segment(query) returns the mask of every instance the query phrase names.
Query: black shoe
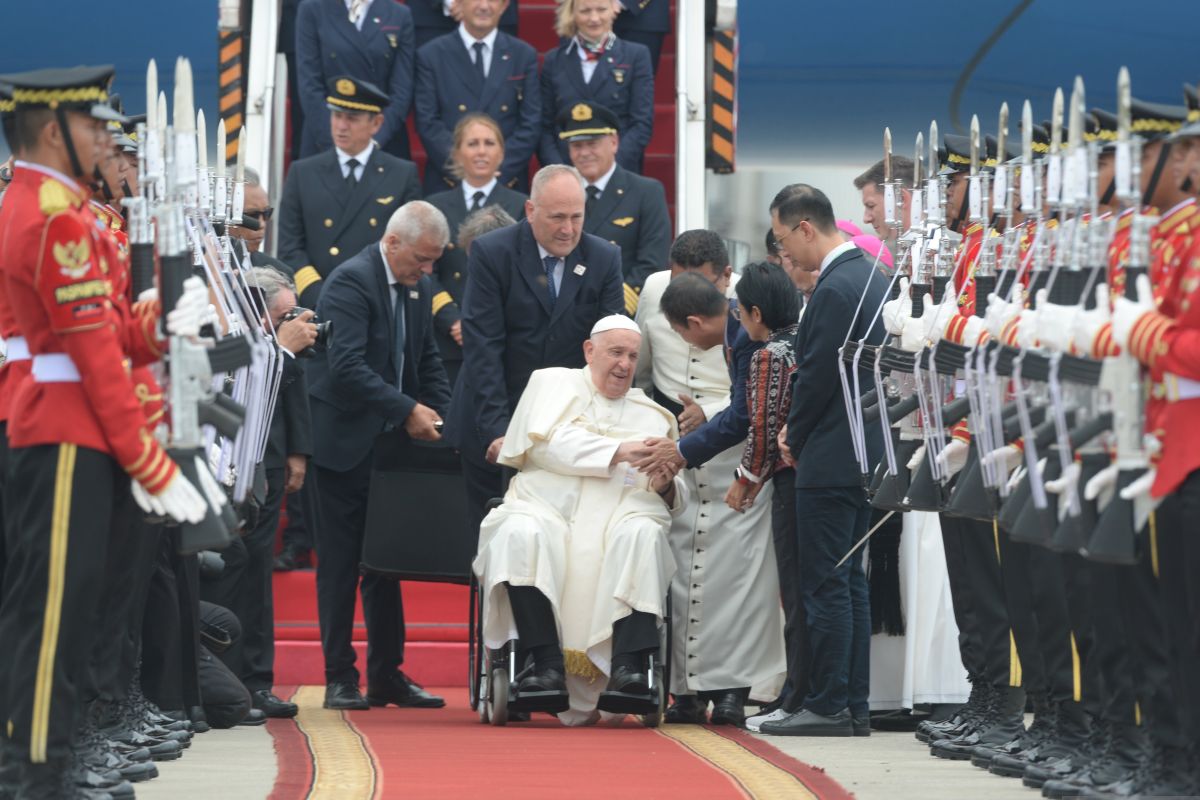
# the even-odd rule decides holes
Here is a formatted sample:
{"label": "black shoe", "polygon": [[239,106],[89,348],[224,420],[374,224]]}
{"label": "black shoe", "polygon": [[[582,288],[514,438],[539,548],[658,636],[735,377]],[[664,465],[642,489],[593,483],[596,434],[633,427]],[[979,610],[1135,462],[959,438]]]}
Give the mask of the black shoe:
{"label": "black shoe", "polygon": [[832,716],[822,715],[807,709],[803,709],[795,714],[783,720],[763,724],[760,729],[761,733],[773,735],[788,736],[849,737],[854,736],[853,719],[849,710],[845,709]]}
{"label": "black shoe", "polygon": [[306,548],[297,548],[285,547],[275,558],[273,564],[274,571],[291,571],[311,567],[311,551]]}
{"label": "black shoe", "polygon": [[665,715],[664,722],[678,724],[704,724],[708,723],[707,710],[707,702],[701,699],[696,695],[681,695],[675,697],[674,701],[668,708]]}
{"label": "black shoe", "polygon": [[257,726],[265,724],[267,720],[267,715],[261,709],[255,708],[251,708],[243,719],[235,724],[239,726]]}
{"label": "black shoe", "polygon": [[370,705],[360,692],[356,684],[349,681],[335,681],[327,684],[323,706],[328,709],[343,710],[369,710]]}
{"label": "black shoe", "polygon": [[741,728],[745,726],[745,716],[744,709],[746,698],[745,692],[739,690],[730,690],[717,697],[713,704],[713,709],[710,719],[710,725],[730,725]]}
{"label": "black shoe", "polygon": [[869,737],[871,734],[872,724],[872,720],[869,714],[856,717],[852,716],[852,729],[854,737]]}
{"label": "black shoe", "polygon": [[254,708],[262,710],[268,718],[294,718],[298,712],[298,706],[294,703],[282,700],[269,690],[265,689],[252,692],[252,703]]}
{"label": "black shoe", "polygon": [[651,693],[647,674],[633,666],[621,665],[614,668],[606,688],[599,696],[597,706],[598,710],[616,714],[644,714],[653,712],[657,707],[657,698]]}
{"label": "black shoe", "polygon": [[389,679],[387,683],[381,686],[368,686],[367,701],[371,706],[385,706],[390,704],[400,707],[431,708],[440,708],[445,706],[444,698],[428,693],[401,671],[397,670]]}
{"label": "black shoe", "polygon": [[514,710],[528,713],[539,712],[554,714],[561,713],[569,709],[569,697],[566,687],[566,677],[562,667],[558,664],[539,668],[533,665],[521,678],[517,684],[515,694],[510,696],[509,706],[510,712]]}

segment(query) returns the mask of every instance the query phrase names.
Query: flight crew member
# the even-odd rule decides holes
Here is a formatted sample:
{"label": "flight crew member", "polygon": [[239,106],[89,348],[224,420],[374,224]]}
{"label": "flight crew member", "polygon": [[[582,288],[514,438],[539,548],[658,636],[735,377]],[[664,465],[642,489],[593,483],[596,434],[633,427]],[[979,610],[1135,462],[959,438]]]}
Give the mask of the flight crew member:
{"label": "flight crew member", "polygon": [[617,160],[625,169],[641,174],[643,170],[643,154],[651,139],[654,121],[654,77],[648,52],[643,45],[622,40],[613,33],[614,12],[618,0],[567,0],[558,7],[556,31],[565,41],[557,48],[546,53],[541,71],[542,127],[538,153],[541,164],[570,162],[568,147],[558,136],[557,115],[559,110],[585,100],[605,106],[618,116],[623,137]]}
{"label": "flight crew member", "polygon": [[507,145],[499,176],[500,184],[524,193],[528,186],[528,164],[536,149],[541,125],[541,99],[537,81],[537,53],[530,45],[496,29],[509,0],[456,0],[462,21],[453,35],[440,36],[417,50],[416,127],[428,156],[423,184],[428,195],[456,185],[447,170],[452,158],[454,127],[462,116],[473,111],[485,112],[499,124]]}
{"label": "flight crew member", "polygon": [[619,37],[628,42],[640,43],[650,50],[652,71],[657,75],[664,39],[671,29],[670,0],[618,0],[621,9],[614,26],[614,30]]}
{"label": "flight crew member", "polygon": [[505,140],[498,124],[482,112],[472,112],[461,118],[455,127],[450,174],[459,180],[459,186],[428,196],[427,201],[443,213],[450,228],[450,240],[442,256],[433,266],[433,306],[435,334],[450,383],[453,388],[463,359],[461,313],[460,307],[467,279],[467,253],[458,243],[459,229],[470,213],[486,207],[499,206],[514,220],[523,220],[526,195],[500,185],[497,177],[504,158]]}
{"label": "flight crew member", "polygon": [[[412,14],[416,32],[416,45],[418,49],[431,40],[454,31],[461,19],[463,13],[456,0],[408,0],[407,5]],[[500,16],[499,30],[515,38],[518,38],[518,14],[519,0],[511,0]]]}
{"label": "flight crew member", "polygon": [[583,231],[607,240],[621,248],[625,310],[632,316],[637,309],[637,297],[647,276],[666,267],[671,239],[671,225],[663,187],[657,180],[634,174],[616,163],[620,140],[620,124],[615,114],[604,106],[584,101],[563,109],[559,116],[560,138],[568,144],[571,161],[585,179],[587,196]]}
{"label": "flight crew member", "polygon": [[348,4],[342,0],[303,0],[296,14],[295,54],[296,72],[295,78],[304,112],[304,124],[300,155],[306,157],[327,151],[333,144],[325,119],[326,89],[330,79],[342,75],[358,78],[383,88],[390,99],[376,138],[384,151],[403,159],[411,158],[406,122],[412,103],[415,67],[414,29],[410,7],[394,2],[356,0]]}
{"label": "flight crew member", "polygon": [[362,250],[368,244],[378,241],[391,214],[406,202],[421,197],[416,166],[381,150],[374,139],[383,125],[389,97],[372,83],[350,77],[339,77],[329,81],[327,101],[334,148],[293,163],[282,191],[279,226],[279,258],[295,270],[295,281],[301,306],[315,309],[322,283],[341,262]]}
{"label": "flight crew member", "polygon": [[[99,632],[96,602],[110,538],[140,504],[157,506],[176,519],[198,522],[206,512],[205,501],[150,433],[125,366],[127,346],[136,365],[156,360],[162,352],[152,332],[128,317],[128,306],[116,296],[108,271],[122,256],[96,224],[80,181],[90,177],[109,140],[102,119],[119,117],[106,102],[112,67],[80,67],[69,70],[42,70],[3,78],[15,88],[17,148],[23,155],[0,215],[0,253],[10,302],[33,357],[31,376],[16,387],[13,402],[23,413],[10,420],[9,551],[10,601],[0,608],[0,629],[10,646],[1,713],[9,721],[4,758],[21,764],[20,793],[41,796],[74,789],[67,763],[79,705],[77,693]],[[184,289],[183,302],[168,316],[168,326],[176,335],[198,331],[201,311],[195,292]]]}

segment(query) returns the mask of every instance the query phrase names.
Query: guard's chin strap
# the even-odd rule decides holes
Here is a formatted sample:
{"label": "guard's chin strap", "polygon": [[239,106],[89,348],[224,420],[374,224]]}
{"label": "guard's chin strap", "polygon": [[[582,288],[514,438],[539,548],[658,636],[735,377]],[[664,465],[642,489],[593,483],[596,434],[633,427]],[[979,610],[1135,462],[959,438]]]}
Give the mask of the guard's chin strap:
{"label": "guard's chin strap", "polygon": [[101,191],[105,199],[106,203],[111,204],[114,196],[98,165],[94,169],[93,173],[95,186]]}
{"label": "guard's chin strap", "polygon": [[55,111],[55,115],[61,130],[73,174],[76,179],[81,180],[85,180],[85,174],[72,140],[71,134],[66,111],[63,107],[59,106]]}
{"label": "guard's chin strap", "polygon": [[[129,198],[133,197],[133,193],[128,181],[123,179],[121,182],[121,188],[123,193],[123,197]],[[127,219],[129,211],[128,208],[123,205],[121,209],[122,217]]]}
{"label": "guard's chin strap", "polygon": [[1169,141],[1163,143],[1154,169],[1151,175],[1142,199],[1143,206],[1149,206],[1154,195],[1159,181],[1168,159],[1172,145]]}
{"label": "guard's chin strap", "polygon": [[1115,193],[1115,178],[1109,181],[1109,183],[1103,194],[1098,201],[1099,205],[1108,205],[1111,201]]}

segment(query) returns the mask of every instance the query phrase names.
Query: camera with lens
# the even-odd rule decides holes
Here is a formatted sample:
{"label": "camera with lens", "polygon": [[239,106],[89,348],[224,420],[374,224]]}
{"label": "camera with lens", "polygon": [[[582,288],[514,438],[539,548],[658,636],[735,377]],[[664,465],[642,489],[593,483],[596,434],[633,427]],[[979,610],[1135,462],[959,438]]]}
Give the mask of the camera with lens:
{"label": "camera with lens", "polygon": [[[314,311],[314,316],[308,321],[316,326],[316,338],[313,346],[304,349],[295,355],[302,357],[313,357],[315,348],[324,348],[328,347],[332,334],[332,321],[321,321],[316,317]],[[296,306],[285,313],[281,318],[281,323],[295,319],[307,311],[304,307]]]}

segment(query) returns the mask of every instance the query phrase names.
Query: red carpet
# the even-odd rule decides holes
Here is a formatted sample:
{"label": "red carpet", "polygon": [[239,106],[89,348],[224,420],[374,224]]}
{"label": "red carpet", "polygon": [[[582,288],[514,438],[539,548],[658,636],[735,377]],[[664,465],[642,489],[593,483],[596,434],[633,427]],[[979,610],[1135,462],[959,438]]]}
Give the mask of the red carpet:
{"label": "red carpet", "polygon": [[272,721],[280,773],[271,800],[298,800],[305,797],[406,798],[462,800],[490,797],[529,800],[607,800],[623,796],[667,800],[768,800],[772,798],[811,798],[847,800],[852,796],[822,771],[784,755],[770,745],[739,730],[677,725],[651,731],[629,720],[619,727],[565,728],[548,716],[502,728],[482,725],[468,707],[464,690],[451,688],[436,690],[447,698],[448,708],[432,710],[388,709],[340,713],[320,710],[320,689],[305,686],[294,697],[302,709],[296,721]]}

